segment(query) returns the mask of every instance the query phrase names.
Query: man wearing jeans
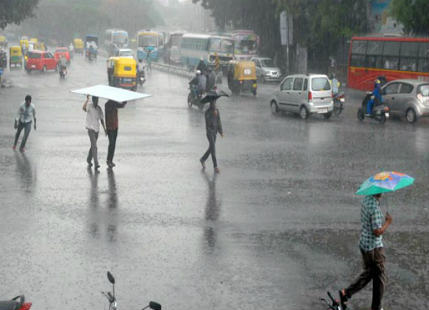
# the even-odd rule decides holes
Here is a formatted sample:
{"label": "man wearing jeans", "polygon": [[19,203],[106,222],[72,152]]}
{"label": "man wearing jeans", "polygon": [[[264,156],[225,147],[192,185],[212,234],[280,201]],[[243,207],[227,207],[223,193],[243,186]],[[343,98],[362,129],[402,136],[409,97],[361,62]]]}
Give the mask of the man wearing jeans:
{"label": "man wearing jeans", "polygon": [[346,303],[353,295],[362,289],[372,280],[373,284],[372,306],[370,310],[382,310],[381,306],[386,280],[384,264],[385,258],[382,240],[382,236],[392,222],[392,218],[389,213],[386,213],[384,225],[383,223],[383,216],[380,207],[379,202],[381,194],[367,196],[363,199],[361,210],[361,218],[362,230],[359,245],[363,260],[363,271],[357,279],[347,288],[339,291],[342,308],[345,309]]}
{"label": "man wearing jeans", "polygon": [[13,147],[13,150],[15,150],[20,135],[22,130],[24,129],[24,135],[20,147],[20,151],[23,152],[25,151],[25,145],[31,130],[32,121],[34,118],[34,130],[36,130],[36,113],[34,104],[31,103],[32,99],[30,95],[25,96],[25,102],[21,104],[19,108],[17,117],[15,120],[15,128],[17,130]]}
{"label": "man wearing jeans", "polygon": [[113,162],[113,159],[115,151],[117,135],[118,131],[118,108],[123,108],[127,102],[121,103],[116,102],[111,100],[108,100],[105,105],[105,116],[107,133],[109,141],[107,160],[107,164],[110,169],[116,166]]}
{"label": "man wearing jeans", "polygon": [[96,171],[100,166],[98,161],[97,150],[97,142],[99,131],[100,123],[101,123],[106,134],[107,134],[104,122],[103,112],[101,108],[98,104],[98,97],[92,97],[92,103],[89,103],[89,95],[83,106],[83,110],[87,113],[86,118],[86,127],[90,140],[91,146],[88,153],[87,162],[89,167],[93,166],[92,165],[92,159],[94,160],[94,164]]}

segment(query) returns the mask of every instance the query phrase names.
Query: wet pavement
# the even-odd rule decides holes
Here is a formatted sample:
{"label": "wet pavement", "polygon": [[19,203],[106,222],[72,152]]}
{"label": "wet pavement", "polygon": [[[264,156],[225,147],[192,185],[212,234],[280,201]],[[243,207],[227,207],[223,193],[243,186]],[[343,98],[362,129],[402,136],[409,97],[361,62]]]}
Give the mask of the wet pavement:
{"label": "wet pavement", "polygon": [[[276,85],[262,85],[256,98],[250,95],[220,99],[219,104],[225,136],[216,143],[221,175],[213,175],[210,159],[203,173],[198,160],[207,148],[203,115],[200,111],[186,107],[187,80],[153,70],[142,90],[154,96],[138,103],[131,103],[119,112],[119,133],[115,158],[117,166],[112,172],[106,169],[107,138],[102,134],[99,139],[100,174],[87,169],[85,160],[90,142],[84,128],[85,115],[81,109],[84,99],[69,90],[106,82],[105,60],[91,64],[75,56],[66,81],[60,81],[56,73],[26,75],[24,71],[14,71],[6,76],[14,83],[12,88],[0,89],[0,167],[2,178],[0,193],[0,261],[1,297],[8,298],[23,293],[33,302],[33,309],[75,308],[102,309],[107,305],[100,291],[110,289],[104,272],[111,270],[117,279],[117,295],[120,309],[140,309],[150,300],[158,301],[167,309],[325,309],[319,301],[327,289],[334,290],[349,284],[360,271],[361,259],[357,245],[359,237],[360,198],[353,194],[361,182],[374,173],[384,170],[397,170],[413,176],[417,180],[413,187],[388,195],[388,208],[393,217],[393,224],[385,235],[388,281],[385,298],[385,309],[426,309],[429,305],[428,245],[429,119],[410,126],[403,120],[388,121],[384,126],[370,121],[359,123],[355,116],[360,94],[351,91],[344,115],[327,121],[316,116],[304,121],[293,115],[272,115],[268,103]],[[13,121],[17,108],[27,93],[32,94],[38,116],[38,130],[31,132],[25,154],[12,151]],[[351,300],[352,309],[370,309],[370,286]]]}

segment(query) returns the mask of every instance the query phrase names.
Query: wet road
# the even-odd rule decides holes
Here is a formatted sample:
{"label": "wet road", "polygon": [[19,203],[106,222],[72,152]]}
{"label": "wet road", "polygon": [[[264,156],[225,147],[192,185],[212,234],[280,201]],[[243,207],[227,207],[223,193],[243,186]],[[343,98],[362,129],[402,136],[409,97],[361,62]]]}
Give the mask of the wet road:
{"label": "wet road", "polygon": [[[22,70],[8,74],[15,87],[0,90],[0,167],[2,178],[0,193],[0,262],[1,296],[5,298],[24,293],[34,304],[34,309],[104,309],[106,304],[100,291],[110,289],[104,273],[109,269],[117,276],[117,295],[120,309],[140,309],[148,300],[157,300],[167,309],[325,309],[318,301],[327,289],[335,290],[348,284],[360,271],[361,259],[357,245],[359,236],[360,199],[353,194],[364,179],[381,170],[398,170],[416,177],[416,183],[412,188],[388,195],[388,205],[394,221],[385,237],[389,281],[385,297],[385,309],[426,309],[429,305],[428,244],[429,195],[428,190],[429,123],[427,119],[411,126],[399,120],[388,121],[384,126],[369,122],[359,123],[355,116],[358,98],[354,92],[343,116],[326,121],[316,117],[303,121],[292,115],[271,115],[267,99],[276,86],[262,86],[257,99],[250,96],[222,99],[219,104],[226,138],[218,140],[217,149],[221,175],[214,176],[209,160],[207,172],[202,172],[198,160],[207,147],[202,112],[186,107],[186,79],[154,71],[142,90],[153,95],[150,99],[129,105],[119,112],[120,125],[114,171],[106,170],[104,160],[107,149],[107,137],[99,138],[100,174],[95,174],[86,168],[85,161],[89,143],[84,127],[85,114],[80,110],[84,99],[69,90],[106,82],[105,62],[101,59],[93,65],[78,57],[73,61],[67,81],[60,81],[56,73],[26,75]],[[12,151],[14,116],[26,93],[32,94],[38,115],[38,130],[31,132],[25,155]],[[370,287],[352,299],[353,309],[369,309],[371,295]]]}

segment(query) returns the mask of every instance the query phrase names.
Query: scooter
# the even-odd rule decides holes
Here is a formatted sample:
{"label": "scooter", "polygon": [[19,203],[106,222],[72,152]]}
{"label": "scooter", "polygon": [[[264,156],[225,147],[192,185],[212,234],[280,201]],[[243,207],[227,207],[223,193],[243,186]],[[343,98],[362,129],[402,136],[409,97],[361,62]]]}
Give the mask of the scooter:
{"label": "scooter", "polygon": [[60,79],[65,79],[67,72],[67,70],[65,66],[59,66],[59,71],[58,69],[59,73]]}
{"label": "scooter", "polygon": [[[106,293],[104,292],[101,293],[106,297],[109,302],[109,310],[117,310],[117,302],[115,292],[115,279],[112,274],[108,271],[107,273],[107,277],[109,281],[112,285],[113,287],[112,292],[114,293],[108,292]],[[162,308],[160,304],[156,302],[151,301],[148,305],[141,309],[143,310],[147,309],[158,310],[162,310]],[[0,310],[4,310],[1,308],[0,306]],[[4,309],[7,310],[12,310],[10,309]],[[22,309],[19,310],[25,310]],[[26,309],[27,310],[30,308]]]}
{"label": "scooter", "polygon": [[335,116],[339,116],[342,112],[344,108],[345,100],[345,96],[343,92],[335,95],[334,94],[333,100],[334,104],[334,108],[333,112]]}
{"label": "scooter", "polygon": [[[358,109],[357,116],[358,120],[362,121],[366,118],[364,117],[371,118],[378,121],[379,123],[384,124],[385,122],[389,117],[390,116],[389,111],[390,111],[389,107],[382,103],[376,98],[375,97],[372,92],[368,92],[362,103],[362,106]],[[366,109],[368,104],[370,100],[374,100],[374,105],[371,114],[366,114]]]}
{"label": "scooter", "polygon": [[328,306],[327,310],[346,310],[346,308],[342,308],[340,303],[339,300],[334,299],[331,293],[328,290],[327,294],[329,298],[329,302],[328,300],[324,298],[320,298],[321,302],[322,301]]}
{"label": "scooter", "polygon": [[144,84],[145,80],[145,72],[143,71],[138,71],[138,77],[137,79],[140,86],[142,86]]}
{"label": "scooter", "polygon": [[32,304],[31,302],[25,302],[25,298],[24,295],[20,295],[10,300],[4,301],[0,301],[0,310],[28,310],[31,308]]}
{"label": "scooter", "polygon": [[203,109],[204,105],[205,104],[201,103],[202,96],[200,92],[198,91],[198,87],[195,85],[190,85],[190,88],[189,86],[190,91],[188,95],[187,104],[188,102],[188,107],[191,108],[192,106],[196,106],[200,109]]}

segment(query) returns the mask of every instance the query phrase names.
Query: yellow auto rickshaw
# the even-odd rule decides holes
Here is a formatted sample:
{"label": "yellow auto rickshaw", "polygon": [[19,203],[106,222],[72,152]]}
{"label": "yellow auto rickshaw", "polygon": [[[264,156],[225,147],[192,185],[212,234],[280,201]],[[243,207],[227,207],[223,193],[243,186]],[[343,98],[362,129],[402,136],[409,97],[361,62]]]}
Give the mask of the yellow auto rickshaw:
{"label": "yellow auto rickshaw", "polygon": [[84,47],[84,43],[82,39],[78,38],[75,38],[73,41],[74,52],[79,54],[83,54]]}
{"label": "yellow auto rickshaw", "polygon": [[109,84],[111,86],[134,90],[134,92],[137,88],[137,64],[135,59],[126,57],[109,57],[107,65],[107,69]]}
{"label": "yellow auto rickshaw", "polygon": [[234,95],[238,95],[242,92],[251,92],[255,97],[257,93],[257,84],[256,69],[255,65],[253,61],[230,61],[227,74],[228,78],[228,86]]}
{"label": "yellow auto rickshaw", "polygon": [[11,46],[9,50],[9,66],[11,69],[12,65],[15,67],[19,66],[18,65],[22,68],[23,61],[22,56],[22,51],[20,46]]}
{"label": "yellow auto rickshaw", "polygon": [[20,46],[22,50],[28,50],[29,46],[29,41],[26,39],[21,39],[20,42]]}
{"label": "yellow auto rickshaw", "polygon": [[4,35],[0,35],[0,48],[2,47],[7,48],[8,43],[7,39]]}

